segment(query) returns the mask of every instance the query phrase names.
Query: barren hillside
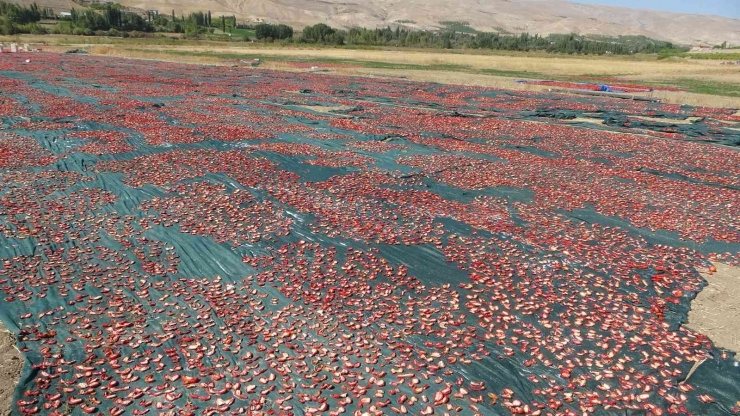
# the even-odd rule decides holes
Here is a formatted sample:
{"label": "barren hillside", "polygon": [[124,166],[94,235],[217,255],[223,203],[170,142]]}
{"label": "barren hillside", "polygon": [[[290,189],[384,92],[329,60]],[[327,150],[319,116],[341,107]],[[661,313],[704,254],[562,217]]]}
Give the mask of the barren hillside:
{"label": "barren hillside", "polygon": [[[535,33],[568,33],[615,35],[633,34],[668,40],[684,44],[719,43],[725,41],[740,45],[740,20],[713,16],[684,14],[580,4],[564,0],[117,0],[123,4],[143,9],[155,9],[165,13],[181,13],[210,10],[217,16],[221,14],[236,15],[239,19],[261,18],[267,21],[291,24],[297,28],[321,22],[339,27],[361,26],[370,28],[401,23],[410,26],[427,29],[439,28],[442,21],[465,21],[478,30],[505,30],[516,33],[524,31]],[[58,3],[65,0],[46,0]],[[26,2],[31,0],[16,0]]]}

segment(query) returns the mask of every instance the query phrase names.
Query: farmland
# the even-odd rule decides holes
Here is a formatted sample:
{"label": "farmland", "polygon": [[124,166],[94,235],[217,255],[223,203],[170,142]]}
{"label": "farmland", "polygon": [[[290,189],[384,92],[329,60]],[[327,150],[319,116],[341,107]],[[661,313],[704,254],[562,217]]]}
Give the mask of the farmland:
{"label": "farmland", "polygon": [[0,55],[0,296],[0,319],[14,334],[26,362],[12,404],[17,414],[267,414],[296,415],[455,414],[731,414],[740,412],[740,372],[732,352],[715,346],[709,337],[684,326],[691,301],[707,284],[701,273],[740,267],[740,115],[737,110],[564,94],[326,74],[47,53]]}

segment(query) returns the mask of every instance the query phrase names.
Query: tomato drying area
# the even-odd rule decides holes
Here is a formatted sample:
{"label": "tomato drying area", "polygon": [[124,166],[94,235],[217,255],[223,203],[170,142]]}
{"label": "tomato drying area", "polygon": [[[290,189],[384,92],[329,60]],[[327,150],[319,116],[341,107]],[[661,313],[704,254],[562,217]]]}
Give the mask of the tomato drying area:
{"label": "tomato drying area", "polygon": [[691,107],[614,99],[326,75],[39,53],[29,63],[16,56],[0,56],[0,319],[15,334],[26,363],[12,403],[15,414],[191,415],[232,414],[264,415],[725,414],[740,413],[740,370],[732,352],[716,348],[710,339],[683,326],[692,300],[707,283],[698,272],[716,262],[740,265],[740,118],[735,110]]}

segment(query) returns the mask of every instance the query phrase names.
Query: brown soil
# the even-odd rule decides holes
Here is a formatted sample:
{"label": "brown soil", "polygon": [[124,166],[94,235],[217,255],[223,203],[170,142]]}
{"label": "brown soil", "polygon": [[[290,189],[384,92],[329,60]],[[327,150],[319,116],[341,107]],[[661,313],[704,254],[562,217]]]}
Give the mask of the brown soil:
{"label": "brown soil", "polygon": [[707,286],[700,292],[692,303],[686,326],[698,332],[705,334],[714,342],[716,346],[737,352],[740,351],[740,267],[735,267],[715,262],[716,273],[703,272],[702,274],[708,282]]}
{"label": "brown soil", "polygon": [[313,111],[330,115],[338,115],[333,112],[339,111],[345,111],[353,108],[349,106],[320,106],[304,105],[298,106],[298,107]]}
{"label": "brown soil", "polygon": [[567,121],[565,122],[573,122],[571,123],[582,122],[596,124],[604,124],[604,123],[603,119],[592,118],[582,117],[575,117],[577,118],[565,120]]}
{"label": "brown soil", "polygon": [[11,414],[12,403],[14,391],[21,373],[23,362],[21,354],[16,347],[16,342],[13,334],[6,329],[1,323],[0,325],[0,415],[5,416]]}

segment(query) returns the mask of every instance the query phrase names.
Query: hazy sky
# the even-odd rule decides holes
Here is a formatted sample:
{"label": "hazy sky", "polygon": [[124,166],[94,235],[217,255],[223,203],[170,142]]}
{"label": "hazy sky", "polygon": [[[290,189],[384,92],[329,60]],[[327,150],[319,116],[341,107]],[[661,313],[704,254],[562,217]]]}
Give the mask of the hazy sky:
{"label": "hazy sky", "polygon": [[740,18],[740,0],[573,0],[579,3],[612,5],[640,9],[647,9],[671,11],[675,12],[705,14],[717,15],[735,18]]}

